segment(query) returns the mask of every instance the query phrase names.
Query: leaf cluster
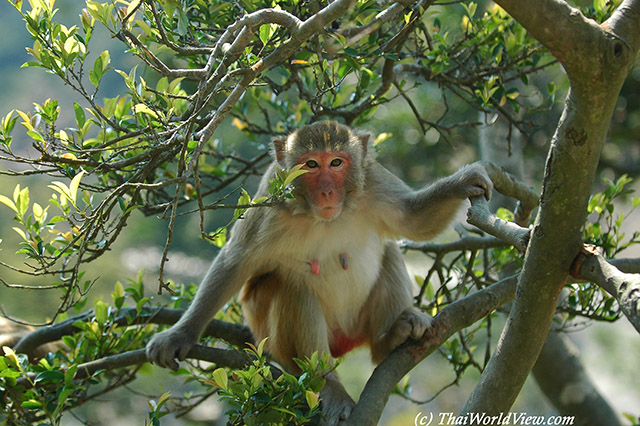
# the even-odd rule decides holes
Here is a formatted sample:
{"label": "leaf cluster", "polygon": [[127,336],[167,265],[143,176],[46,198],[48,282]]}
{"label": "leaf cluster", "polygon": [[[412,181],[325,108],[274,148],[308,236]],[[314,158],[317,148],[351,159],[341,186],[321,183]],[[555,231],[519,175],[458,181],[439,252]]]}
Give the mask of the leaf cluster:
{"label": "leaf cluster", "polygon": [[230,376],[226,369],[219,368],[212,372],[212,378],[203,381],[219,389],[220,400],[226,402],[231,408],[225,413],[228,417],[230,425],[260,425],[264,424],[283,425],[299,425],[308,423],[310,419],[319,414],[319,393],[326,381],[324,377],[336,368],[330,364],[328,355],[319,356],[317,352],[305,360],[295,360],[302,372],[298,377],[282,370],[275,374],[264,353],[265,338],[257,347],[252,346],[246,351],[255,359],[247,369],[233,371]]}

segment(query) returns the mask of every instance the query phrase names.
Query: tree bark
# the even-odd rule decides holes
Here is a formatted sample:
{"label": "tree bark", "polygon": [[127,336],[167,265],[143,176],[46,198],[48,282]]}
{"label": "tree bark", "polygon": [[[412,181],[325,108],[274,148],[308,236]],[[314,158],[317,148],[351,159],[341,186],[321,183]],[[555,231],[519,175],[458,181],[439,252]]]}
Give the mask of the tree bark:
{"label": "tree bark", "polygon": [[540,207],[532,232],[512,309],[493,356],[463,410],[465,414],[483,412],[490,416],[508,412],[520,391],[539,354],[549,329],[560,291],[568,276],[572,262],[582,247],[581,236],[587,213],[586,209],[599,157],[619,92],[637,53],[640,43],[640,0],[624,1],[611,18],[601,26],[583,16],[578,10],[559,0],[532,2],[520,0],[498,0],[497,2],[557,57],[567,71],[571,87],[560,122],[552,141],[546,164]]}
{"label": "tree bark", "polygon": [[[576,419],[576,425],[586,426],[611,425],[619,424],[620,420],[606,400],[601,397],[595,385],[586,372],[580,359],[578,349],[565,334],[550,332],[547,336],[539,356],[533,368],[533,375],[541,391],[561,415],[572,416]],[[521,173],[526,169],[524,164],[522,136],[517,130],[511,135],[508,128],[509,124],[506,119],[498,118],[491,126],[482,126],[479,130],[482,160],[490,160],[505,168],[521,181],[529,182]],[[511,201],[505,198],[496,203],[496,197],[492,197],[491,204],[499,207]],[[509,135],[511,139],[508,151],[504,142]]]}

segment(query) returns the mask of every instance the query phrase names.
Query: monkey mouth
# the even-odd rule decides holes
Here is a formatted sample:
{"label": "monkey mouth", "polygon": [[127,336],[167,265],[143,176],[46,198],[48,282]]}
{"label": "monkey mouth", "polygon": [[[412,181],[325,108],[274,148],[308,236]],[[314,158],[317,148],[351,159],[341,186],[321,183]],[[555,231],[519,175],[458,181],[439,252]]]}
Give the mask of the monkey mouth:
{"label": "monkey mouth", "polygon": [[329,206],[323,207],[317,210],[316,213],[319,217],[325,220],[329,221],[333,220],[338,217],[342,210],[342,205],[335,206]]}

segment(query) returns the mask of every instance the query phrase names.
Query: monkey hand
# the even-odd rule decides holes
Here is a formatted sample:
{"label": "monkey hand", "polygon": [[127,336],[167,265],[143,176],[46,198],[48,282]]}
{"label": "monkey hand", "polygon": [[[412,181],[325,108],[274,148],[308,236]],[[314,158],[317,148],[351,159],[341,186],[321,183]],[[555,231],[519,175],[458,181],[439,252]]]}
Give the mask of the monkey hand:
{"label": "monkey hand", "polygon": [[171,328],[155,335],[149,342],[146,347],[146,355],[148,360],[152,363],[176,371],[179,367],[176,358],[181,361],[185,359],[188,353],[198,340],[198,336],[193,336],[192,333],[186,332],[182,329],[175,326]]}
{"label": "monkey hand", "polygon": [[465,166],[458,170],[452,177],[456,179],[459,186],[458,192],[462,198],[467,198],[475,196],[484,196],[488,200],[490,199],[493,188],[493,183],[490,178],[485,167],[482,162],[476,162]]}
{"label": "monkey hand", "polygon": [[404,310],[404,312],[396,319],[388,333],[390,338],[389,343],[389,348],[391,351],[403,343],[409,338],[417,340],[421,338],[425,331],[431,327],[432,317],[425,313],[414,307],[411,307]]}

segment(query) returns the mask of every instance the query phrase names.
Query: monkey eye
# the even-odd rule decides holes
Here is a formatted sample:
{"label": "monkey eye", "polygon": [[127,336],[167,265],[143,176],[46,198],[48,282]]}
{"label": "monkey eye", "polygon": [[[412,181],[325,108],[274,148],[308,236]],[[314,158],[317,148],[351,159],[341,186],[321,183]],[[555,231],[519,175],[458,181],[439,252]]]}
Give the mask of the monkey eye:
{"label": "monkey eye", "polygon": [[331,161],[330,165],[334,167],[338,167],[338,166],[342,165],[343,161],[343,160],[339,158],[336,158]]}
{"label": "monkey eye", "polygon": [[309,160],[305,163],[306,167],[307,167],[311,169],[313,168],[317,168],[318,166],[318,165],[317,161],[313,160]]}

